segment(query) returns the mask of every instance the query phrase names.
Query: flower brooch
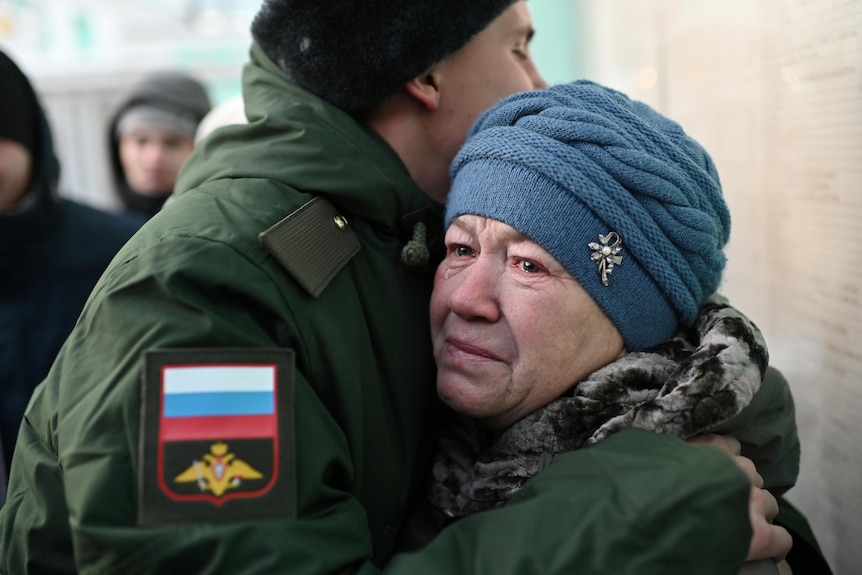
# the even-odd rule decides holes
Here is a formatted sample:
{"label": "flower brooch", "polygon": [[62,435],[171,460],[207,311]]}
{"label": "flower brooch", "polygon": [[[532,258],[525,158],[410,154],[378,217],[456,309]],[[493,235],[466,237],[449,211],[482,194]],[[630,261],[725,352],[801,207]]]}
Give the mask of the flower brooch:
{"label": "flower brooch", "polygon": [[618,233],[612,231],[605,235],[599,234],[600,243],[590,242],[589,247],[593,252],[590,258],[598,265],[598,271],[601,276],[603,285],[608,287],[608,275],[612,273],[615,266],[622,264],[622,256],[618,255],[622,250],[622,244],[621,239]]}

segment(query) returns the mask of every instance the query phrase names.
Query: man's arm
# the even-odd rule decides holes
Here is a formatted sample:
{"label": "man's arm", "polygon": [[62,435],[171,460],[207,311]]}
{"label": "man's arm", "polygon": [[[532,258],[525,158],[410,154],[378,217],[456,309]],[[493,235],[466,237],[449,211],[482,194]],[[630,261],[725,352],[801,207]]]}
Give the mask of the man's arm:
{"label": "man's arm", "polygon": [[[296,492],[295,508],[276,509],[268,518],[226,517],[222,520],[190,521],[184,516],[158,524],[139,525],[141,351],[157,347],[272,347],[279,343],[253,319],[262,313],[251,296],[243,306],[237,293],[218,307],[218,315],[202,313],[203,301],[207,306],[224,295],[215,275],[241,278],[243,290],[269,281],[255,267],[204,241],[190,250],[198,263],[161,279],[161,286],[147,285],[151,276],[133,277],[95,313],[87,311],[45,385],[40,386],[28,410],[11,479],[9,501],[0,515],[0,572],[13,573],[47,570],[105,574],[166,573],[179,569],[199,573],[376,573],[382,566],[373,560],[372,513],[356,496],[360,449],[378,449],[375,445],[354,446],[300,369],[294,373],[296,468],[282,470]],[[562,456],[503,508],[459,521],[421,552],[397,558],[384,568],[386,573],[554,573],[585,565],[597,572],[648,574],[675,571],[734,575],[746,554],[751,534],[748,512],[749,482],[722,452],[691,447],[676,439],[631,430],[593,448]],[[63,549],[74,548],[74,564]],[[155,253],[152,258],[171,257],[171,253]]]}
{"label": "man's arm", "polygon": [[752,529],[748,511],[751,483],[727,455],[718,450],[693,447],[675,438],[632,429],[617,434],[597,446],[561,455],[543,472],[531,480],[504,507],[467,517],[447,527],[437,538],[419,552],[395,557],[386,572],[399,573],[604,573],[649,575],[669,572],[736,575],[749,550]]}
{"label": "man's arm", "polygon": [[712,430],[714,433],[733,436],[740,442],[742,455],[752,460],[763,478],[765,487],[777,495],[783,494],[795,484],[798,476],[800,460],[800,447],[796,423],[794,401],[787,381],[779,371],[772,367],[768,367],[759,390],[753,397],[751,403],[735,417]]}
{"label": "man's arm", "polygon": [[797,574],[812,573],[828,575],[831,571],[822,553],[818,542],[806,518],[784,498],[784,494],[796,483],[800,464],[800,447],[795,418],[795,407],[790,387],[781,373],[773,367],[768,367],[760,389],[754,396],[751,403],[738,416],[716,428],[714,432],[738,439],[739,446],[736,452],[750,459],[763,479],[763,487],[771,492],[777,499],[778,511],[774,519],[775,525],[785,528],[793,538],[793,546],[787,556],[787,561]]}
{"label": "man's arm", "polygon": [[[453,525],[422,552],[393,559],[385,573],[479,573],[568,572],[576,565],[582,572],[663,573],[670,569],[708,574],[734,574],[746,553],[751,532],[747,510],[749,482],[719,450],[692,448],[672,438],[637,431],[623,432],[598,446],[563,456],[529,484],[504,508],[470,517]],[[317,489],[301,494],[297,517],[262,521],[173,525],[144,528],[134,525],[133,479],[121,449],[92,460],[86,475],[76,469],[65,492],[75,510],[72,522],[79,569],[83,573],[161,573],[180,565],[200,573],[232,572],[251,573],[283,572],[317,574],[341,572],[376,573],[364,509],[346,490],[338,488],[338,476],[349,485],[350,470],[346,447],[326,432],[311,435],[308,426],[300,425],[298,453],[316,450],[320,467],[301,459],[299,473],[310,474],[323,471]],[[27,533],[44,529],[39,513],[63,515],[63,497],[55,493],[55,499],[41,499],[46,505],[17,506],[21,530],[3,534],[24,540],[5,560],[52,561],[51,548],[29,549]],[[31,459],[35,492],[26,494],[34,504],[40,488],[60,479],[60,470],[46,472],[53,468],[46,446],[29,430],[22,435],[37,444],[26,450]],[[325,412],[309,409],[309,421],[326,416]],[[36,407],[44,400],[41,388]],[[105,468],[105,456],[114,462]]]}

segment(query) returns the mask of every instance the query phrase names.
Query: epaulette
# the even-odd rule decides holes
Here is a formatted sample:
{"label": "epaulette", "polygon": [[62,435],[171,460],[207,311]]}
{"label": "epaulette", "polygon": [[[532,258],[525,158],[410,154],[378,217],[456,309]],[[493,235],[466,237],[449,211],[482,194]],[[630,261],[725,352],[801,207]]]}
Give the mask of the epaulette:
{"label": "epaulette", "polygon": [[360,249],[360,242],[346,219],[327,199],[317,196],[273,226],[259,234],[259,238],[291,276],[314,297],[318,296],[338,273]]}

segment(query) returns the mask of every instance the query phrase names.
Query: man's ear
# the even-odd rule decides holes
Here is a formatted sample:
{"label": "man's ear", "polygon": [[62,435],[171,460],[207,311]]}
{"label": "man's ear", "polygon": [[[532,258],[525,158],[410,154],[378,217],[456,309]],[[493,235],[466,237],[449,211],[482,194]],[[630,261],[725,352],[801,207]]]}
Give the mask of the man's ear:
{"label": "man's ear", "polygon": [[416,77],[408,82],[405,86],[406,92],[417,100],[430,111],[436,110],[440,104],[439,73],[436,66],[421,75]]}

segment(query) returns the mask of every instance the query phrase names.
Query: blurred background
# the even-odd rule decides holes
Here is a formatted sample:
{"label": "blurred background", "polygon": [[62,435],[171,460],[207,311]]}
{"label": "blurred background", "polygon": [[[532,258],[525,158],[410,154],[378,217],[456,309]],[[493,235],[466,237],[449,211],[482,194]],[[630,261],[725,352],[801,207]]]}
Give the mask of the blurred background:
{"label": "blurred background", "polygon": [[[800,481],[788,497],[808,515],[837,575],[855,575],[862,567],[862,313],[862,0],[529,0],[537,28],[534,56],[547,81],[555,83],[586,77],[614,87],[647,102],[679,122],[711,151],[719,169],[734,219],[728,269],[722,290],[764,330],[773,362],[789,379],[796,399],[803,453]],[[0,43],[30,75],[48,110],[63,168],[62,194],[112,210],[106,162],[107,118],[125,88],[148,71],[170,68],[187,70],[206,83],[214,105],[239,94],[241,69],[251,40],[247,29],[260,0],[0,0]]]}

